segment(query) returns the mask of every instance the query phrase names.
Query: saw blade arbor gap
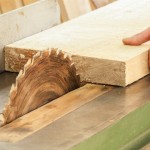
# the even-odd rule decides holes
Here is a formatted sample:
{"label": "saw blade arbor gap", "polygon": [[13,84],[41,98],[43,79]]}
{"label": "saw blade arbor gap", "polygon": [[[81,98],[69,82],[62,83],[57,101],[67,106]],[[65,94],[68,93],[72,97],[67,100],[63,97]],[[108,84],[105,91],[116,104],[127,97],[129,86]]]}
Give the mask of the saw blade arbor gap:
{"label": "saw blade arbor gap", "polygon": [[54,49],[37,53],[32,59],[28,60],[27,64],[25,65],[23,70],[21,70],[17,78],[16,79],[16,84],[12,86],[9,97],[9,101],[5,108],[1,117],[2,119],[1,118],[2,125],[9,123],[14,120],[39,107],[65,94],[79,87],[80,85],[80,80],[78,75],[76,75],[76,70],[74,65],[71,61],[69,57],[62,52]]}

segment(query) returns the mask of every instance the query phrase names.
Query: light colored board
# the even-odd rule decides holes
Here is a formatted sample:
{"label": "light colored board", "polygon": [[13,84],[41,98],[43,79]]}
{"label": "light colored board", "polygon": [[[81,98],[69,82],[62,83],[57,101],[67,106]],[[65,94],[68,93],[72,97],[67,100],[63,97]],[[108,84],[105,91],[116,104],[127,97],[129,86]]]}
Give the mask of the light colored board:
{"label": "light colored board", "polygon": [[24,6],[23,5],[23,4],[22,0],[14,0],[15,3],[17,8]]}
{"label": "light colored board", "polygon": [[117,0],[92,0],[96,8],[99,8],[104,6]]}
{"label": "light colored board", "polygon": [[61,18],[61,22],[64,22],[69,20],[68,14],[67,13],[66,8],[64,4],[64,1],[62,0],[57,0],[58,3],[60,8]]}
{"label": "light colored board", "polygon": [[[74,19],[58,26],[22,40],[6,46],[5,51],[6,59],[6,70],[13,71],[20,71],[17,69],[19,63],[23,65],[19,68],[23,67],[24,62],[26,62],[27,58],[31,57],[30,53],[44,50],[48,48],[56,48],[61,49],[66,52],[72,54],[73,60],[76,64],[77,71],[81,76],[81,80],[84,81],[96,83],[110,84],[114,85],[125,86],[143,77],[149,73],[148,62],[148,55],[149,43],[144,44],[140,46],[127,46],[122,44],[122,38],[130,36],[146,28],[150,25],[150,13],[148,13],[150,9],[149,0],[138,1],[136,0],[127,0],[125,1],[118,1],[76,19]],[[20,57],[23,55],[25,57]]]}
{"label": "light colored board", "polygon": [[87,13],[95,9],[95,6],[92,4],[95,4],[91,1],[93,0],[75,0],[77,1],[71,0],[57,0],[59,4],[61,11],[61,18],[62,22],[64,22],[70,20],[79,16]]}
{"label": "light colored board", "polygon": [[97,8],[94,2],[92,1],[94,0],[89,0],[89,3],[92,10],[95,10]]}
{"label": "light colored board", "polygon": [[24,5],[28,5],[33,3],[39,0],[22,0]]}
{"label": "light colored board", "polygon": [[75,18],[79,16],[87,13],[92,11],[91,4],[90,6],[90,1],[88,0],[74,0],[76,1],[72,0],[63,0],[68,16],[69,20]]}
{"label": "light colored board", "polygon": [[26,6],[18,9],[1,15],[0,18],[0,72],[4,70],[4,55],[3,50],[4,46],[11,43],[29,36],[42,31],[60,23],[60,14],[57,2],[54,0],[44,0],[35,3],[31,5]]}
{"label": "light colored board", "polygon": [[32,134],[37,131],[53,122],[72,111],[87,103],[91,101],[97,97],[111,90],[113,88],[111,87],[100,85],[96,85],[88,84],[84,86],[65,95],[31,112],[24,116],[1,128],[0,129],[0,141],[3,142],[16,142]]}
{"label": "light colored board", "polygon": [[2,14],[1,5],[0,3],[0,14]]}
{"label": "light colored board", "polygon": [[15,2],[14,0],[0,0],[0,2],[1,8],[3,13],[5,13],[12,10],[16,9],[18,7]]}

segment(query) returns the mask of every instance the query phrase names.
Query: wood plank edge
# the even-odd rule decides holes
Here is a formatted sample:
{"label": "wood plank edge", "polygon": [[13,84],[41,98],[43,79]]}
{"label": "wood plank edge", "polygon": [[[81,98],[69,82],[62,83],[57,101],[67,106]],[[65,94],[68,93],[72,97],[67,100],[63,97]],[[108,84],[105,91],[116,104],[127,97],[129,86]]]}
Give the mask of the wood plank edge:
{"label": "wood plank edge", "polygon": [[126,79],[125,79],[126,81],[125,86],[126,86],[142,78],[143,77],[144,77],[150,73],[148,62],[148,51],[143,52],[142,54],[140,54],[137,56],[127,61],[126,62]]}
{"label": "wood plank edge", "polygon": [[[125,63],[120,61],[109,60],[94,58],[90,57],[82,56],[71,54],[72,56],[73,61],[75,64],[77,71],[77,72],[80,76],[82,81],[90,83],[106,84],[113,85],[121,86],[125,86]],[[19,72],[23,67],[29,58],[33,57],[33,55],[37,53],[39,50],[30,49],[20,48],[10,47],[9,45],[5,47],[5,69],[6,71],[15,72]]]}

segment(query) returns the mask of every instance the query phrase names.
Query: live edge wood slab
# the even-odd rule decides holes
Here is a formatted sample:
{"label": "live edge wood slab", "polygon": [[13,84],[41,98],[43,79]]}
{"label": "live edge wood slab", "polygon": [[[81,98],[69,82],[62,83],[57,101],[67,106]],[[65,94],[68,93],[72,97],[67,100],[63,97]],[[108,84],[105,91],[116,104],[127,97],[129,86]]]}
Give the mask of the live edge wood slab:
{"label": "live edge wood slab", "polygon": [[124,1],[118,1],[90,13],[57,26],[30,37],[24,39],[9,45],[5,46],[5,70],[10,71],[18,72],[23,66],[30,57],[38,51],[42,51],[48,48],[57,48],[71,54],[74,61],[76,65],[77,71],[80,75],[82,81],[97,83],[125,86],[134,82],[148,74],[149,74],[148,63],[148,52],[150,45],[149,43],[144,44],[141,46],[126,46],[122,44],[122,38],[130,36],[139,32],[150,26],[150,15],[149,11],[150,9],[149,0],[144,0],[140,1],[136,0],[128,0]]}

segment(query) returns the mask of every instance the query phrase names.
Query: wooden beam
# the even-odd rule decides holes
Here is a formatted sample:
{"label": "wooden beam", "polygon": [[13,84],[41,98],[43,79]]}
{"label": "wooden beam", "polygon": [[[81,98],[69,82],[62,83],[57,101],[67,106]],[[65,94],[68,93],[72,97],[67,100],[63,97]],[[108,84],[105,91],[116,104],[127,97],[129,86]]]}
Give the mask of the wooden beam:
{"label": "wooden beam", "polygon": [[14,0],[0,0],[0,2],[1,8],[3,13],[16,9],[17,7]]}
{"label": "wooden beam", "polygon": [[61,21],[62,22],[68,21],[69,19],[66,8],[64,4],[64,1],[62,0],[57,0],[60,7]]}
{"label": "wooden beam", "polygon": [[17,8],[23,7],[24,6],[22,0],[14,0],[15,3]]}
{"label": "wooden beam", "polygon": [[[111,4],[102,8],[96,10],[83,16],[65,23],[36,35],[6,46],[5,51],[5,58],[6,70],[11,71],[19,71],[18,66],[21,62],[26,62],[29,55],[32,51],[36,52],[44,50],[48,48],[57,48],[71,54],[74,62],[75,62],[78,74],[80,74],[82,81],[97,83],[110,84],[114,85],[125,86],[134,82],[148,74],[149,74],[148,61],[148,57],[149,43],[144,44],[140,46],[127,46],[122,44],[122,38],[135,34],[146,28],[150,25],[150,13],[148,13],[150,9],[149,0],[138,1],[136,0],[127,0],[125,1],[118,1]],[[23,54],[24,58],[20,57],[21,54]],[[24,66],[22,65],[20,69]]]}
{"label": "wooden beam", "polygon": [[2,14],[1,5],[0,3],[0,14]]}
{"label": "wooden beam", "polygon": [[75,0],[77,1],[71,0],[57,0],[59,4],[61,12],[61,16],[62,22],[64,22],[70,20],[79,16],[87,13],[95,9],[96,9],[94,5],[93,6],[94,2],[93,4],[92,0]]}
{"label": "wooden beam", "polygon": [[66,11],[68,15],[69,20],[75,18],[79,16],[87,13],[92,11],[91,5],[89,0],[75,0],[77,1],[71,0],[63,0],[64,6],[65,4]]}
{"label": "wooden beam", "polygon": [[95,7],[98,8],[102,7],[106,5],[115,1],[117,0],[92,0],[94,4]]}
{"label": "wooden beam", "polygon": [[55,0],[42,0],[44,1],[40,1],[28,6],[26,6],[4,14],[0,16],[0,72],[4,70],[4,55],[3,50],[4,46],[11,43],[24,38],[30,36],[34,34],[42,31],[60,23],[60,13],[58,7],[58,5]]}
{"label": "wooden beam", "polygon": [[22,0],[24,5],[28,5],[38,1],[39,0]]}
{"label": "wooden beam", "polygon": [[65,95],[47,104],[24,116],[1,128],[0,129],[0,141],[3,142],[15,142],[19,141],[28,136],[45,127],[58,119],[80,107],[93,100],[97,97],[111,90],[113,88],[106,86],[88,84],[84,86]]}

